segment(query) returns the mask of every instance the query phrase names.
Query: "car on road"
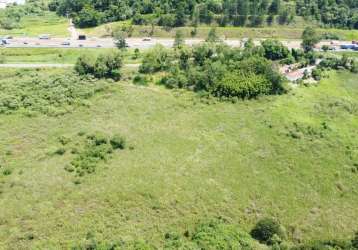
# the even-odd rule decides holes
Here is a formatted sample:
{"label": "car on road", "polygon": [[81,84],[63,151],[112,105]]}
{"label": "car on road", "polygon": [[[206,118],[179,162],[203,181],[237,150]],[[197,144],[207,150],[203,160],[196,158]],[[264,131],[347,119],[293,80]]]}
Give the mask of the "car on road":
{"label": "car on road", "polygon": [[79,47],[83,47],[83,44],[79,44]]}
{"label": "car on road", "polygon": [[28,42],[26,41],[23,42],[24,45],[28,45]]}
{"label": "car on road", "polygon": [[50,35],[46,34],[42,34],[44,35],[40,35],[38,38],[42,40],[49,40],[51,38]]}
{"label": "car on road", "polygon": [[13,36],[7,35],[8,36],[4,36],[4,39],[13,39]]}
{"label": "car on road", "polygon": [[340,49],[354,49],[355,47],[355,45],[353,44],[347,44],[339,46],[342,48]]}
{"label": "car on road", "polygon": [[151,38],[146,37],[145,39],[144,37],[142,41],[151,41]]}
{"label": "car on road", "polygon": [[70,42],[66,41],[64,42],[62,42],[61,45],[64,46],[70,46]]}

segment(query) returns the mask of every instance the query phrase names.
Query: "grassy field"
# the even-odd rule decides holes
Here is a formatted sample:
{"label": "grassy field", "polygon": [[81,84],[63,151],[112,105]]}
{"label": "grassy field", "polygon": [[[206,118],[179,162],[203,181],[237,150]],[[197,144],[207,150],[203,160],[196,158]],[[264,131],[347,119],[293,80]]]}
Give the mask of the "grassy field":
{"label": "grassy field", "polygon": [[[112,84],[109,89],[92,97],[86,105],[62,116],[50,117],[39,113],[28,116],[21,112],[0,116],[0,171],[0,249],[53,249],[66,248],[85,239],[89,232],[98,239],[117,240],[144,239],[159,247],[163,244],[164,234],[169,231],[183,232],[191,229],[198,220],[209,217],[221,216],[249,231],[260,217],[276,217],[286,228],[290,239],[301,240],[341,238],[350,238],[358,223],[358,174],[353,172],[358,161],[358,93],[357,76],[346,72],[332,74],[317,86],[295,88],[289,94],[233,103],[218,102],[200,98],[193,93],[170,90],[154,85],[148,87],[136,86],[124,81]],[[58,138],[68,138],[70,142],[65,147],[81,147],[81,135],[101,132],[110,136],[117,133],[126,137],[129,146],[126,150],[114,153],[108,161],[99,163],[95,173],[81,177],[81,184],[76,186],[76,177],[64,169],[74,157],[68,149],[62,154],[54,154],[61,145]],[[20,74],[18,70],[0,70],[4,81],[20,82],[22,76],[41,75],[45,78],[55,74],[68,74],[67,70],[49,70],[27,71]],[[131,72],[126,72],[126,78],[130,78]]]}
{"label": "grassy field", "polygon": [[20,24],[21,28],[17,29],[10,30],[0,29],[0,36],[6,35],[21,36],[31,36],[29,37],[37,36],[41,34],[49,34],[54,37],[69,37],[69,33],[67,29],[68,27],[68,20],[62,17],[57,16],[54,12],[44,12],[44,15],[33,15],[25,16],[21,19]]}
{"label": "grassy field", "polygon": [[[103,48],[99,49],[75,48],[18,48],[0,48],[0,53],[4,58],[4,63],[55,63],[74,64],[79,56],[86,54],[91,54],[95,56],[102,53],[112,53],[110,52],[118,49],[111,49]],[[139,63],[139,59],[133,59],[134,51],[133,49],[127,49],[123,54],[125,63]]]}
{"label": "grassy field", "polygon": [[[300,39],[305,25],[298,25],[280,26],[276,25],[271,27],[254,28],[246,27],[217,27],[217,34],[223,38],[267,38],[290,39]],[[82,32],[90,36],[99,37],[105,37],[110,36],[112,30],[114,30],[124,25],[128,26],[130,22],[116,22],[114,23],[106,24],[93,28],[83,29]],[[156,26],[153,33],[152,37],[160,37],[164,38],[169,37],[174,38],[177,30],[181,30],[185,37],[191,37],[191,32],[194,28],[190,27],[174,28],[169,30]],[[342,40],[358,40],[358,30],[322,29],[317,28],[318,33],[322,34],[327,33],[337,34]],[[153,27],[149,26],[138,26],[134,25],[132,37],[140,37],[151,36],[150,33]],[[210,26],[199,26],[197,30],[196,38],[206,38],[211,28]]]}

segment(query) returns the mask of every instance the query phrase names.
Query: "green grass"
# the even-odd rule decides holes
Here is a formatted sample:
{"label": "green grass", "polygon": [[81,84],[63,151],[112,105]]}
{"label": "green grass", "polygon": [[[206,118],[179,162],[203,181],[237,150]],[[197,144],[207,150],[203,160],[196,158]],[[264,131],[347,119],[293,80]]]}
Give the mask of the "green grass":
{"label": "green grass", "polygon": [[[122,240],[145,239],[160,247],[163,243],[165,232],[176,231],[182,233],[193,228],[197,221],[207,217],[222,216],[247,231],[261,218],[266,216],[278,218],[286,228],[290,238],[305,240],[316,239],[349,238],[358,226],[358,174],[352,172],[353,164],[358,162],[357,150],[358,146],[358,94],[357,75],[343,72],[331,74],[331,78],[323,80],[318,86],[294,88],[290,94],[234,103],[214,102],[201,99],[190,92],[169,90],[158,86],[138,87],[126,82],[114,83],[110,89],[91,98],[87,107],[79,107],[72,112],[59,117],[50,117],[39,114],[30,118],[18,113],[0,116],[0,157],[2,168],[11,169],[11,175],[0,175],[0,249],[55,249],[64,248],[84,240],[90,231],[99,240]],[[82,177],[80,186],[74,183],[75,177],[63,169],[74,157],[68,152],[61,156],[50,154],[62,146],[57,138],[64,136],[72,139],[72,143],[76,143],[79,134],[91,134],[98,131],[108,135],[119,134],[125,136],[131,149],[114,153],[108,161],[99,163],[95,173]],[[9,81],[18,81],[17,70],[0,70],[1,75]],[[49,74],[58,70],[39,70],[39,74]]]}
{"label": "green grass", "polygon": [[[79,56],[86,54],[91,54],[95,56],[104,53],[110,53],[118,49],[111,49],[103,48],[99,49],[75,48],[0,48],[0,54],[4,56],[4,63],[53,63],[74,64]],[[133,59],[132,57],[134,53],[134,49],[127,49],[123,54],[125,63],[139,63],[139,59]]]}
{"label": "green grass", "polygon": [[70,35],[67,29],[68,27],[68,20],[62,17],[57,16],[54,12],[43,12],[43,15],[33,15],[25,16],[21,19],[20,24],[20,28],[11,30],[0,29],[0,36],[6,35],[21,36],[31,36],[29,37],[37,36],[43,34],[49,34],[54,37],[69,37]]}
{"label": "green grass", "polygon": [[[269,27],[267,26],[258,28],[242,27],[217,27],[217,33],[220,37],[229,39],[246,38],[266,38],[289,39],[300,39],[305,26],[309,24],[305,22],[299,22],[294,24],[281,26],[277,25]],[[93,28],[83,29],[82,32],[95,37],[105,37],[110,36],[111,31],[124,25],[129,25],[128,21],[124,22],[117,22],[106,24]],[[177,30],[181,30],[184,36],[189,38],[193,29],[192,27],[184,27],[167,30],[162,27],[155,26],[154,30],[153,37],[166,38],[174,38]],[[329,33],[336,34],[343,40],[358,40],[358,30],[323,29],[317,28],[319,34]],[[151,26],[141,26],[133,25],[133,37],[137,37],[150,36]],[[210,26],[199,26],[197,29],[197,34],[194,38],[206,38],[211,28]]]}

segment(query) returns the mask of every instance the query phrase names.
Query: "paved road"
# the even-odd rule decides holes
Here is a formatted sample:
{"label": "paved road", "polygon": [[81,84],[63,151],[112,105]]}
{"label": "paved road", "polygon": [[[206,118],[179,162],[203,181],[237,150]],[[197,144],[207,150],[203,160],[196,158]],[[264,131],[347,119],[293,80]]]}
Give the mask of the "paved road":
{"label": "paved road", "polygon": [[[78,35],[76,30],[72,25],[68,28],[71,32],[71,38],[54,38],[46,40],[35,38],[16,38],[7,40],[9,44],[5,45],[6,48],[115,48],[115,44],[113,38],[89,38],[83,42],[75,39]],[[166,47],[172,47],[175,39],[157,38],[146,39],[142,38],[128,38],[127,43],[130,48],[134,48],[145,49],[153,47],[157,44],[160,44]],[[341,44],[350,44],[350,41],[332,41],[332,45],[330,41],[324,41],[318,44],[318,48],[324,45],[330,45],[335,47],[338,52]],[[242,47],[246,39],[228,39],[223,41],[230,46],[237,47]],[[300,48],[301,40],[282,40],[282,43],[289,48]],[[186,39],[185,41],[187,45],[192,46],[200,43],[204,41],[203,39]],[[263,39],[256,39],[254,43],[259,44]]]}

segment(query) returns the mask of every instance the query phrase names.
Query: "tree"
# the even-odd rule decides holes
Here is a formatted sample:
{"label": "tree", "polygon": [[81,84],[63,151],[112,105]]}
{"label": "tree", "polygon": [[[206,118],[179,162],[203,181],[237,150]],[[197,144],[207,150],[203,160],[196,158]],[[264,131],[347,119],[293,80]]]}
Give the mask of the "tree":
{"label": "tree", "polygon": [[182,47],[185,43],[184,36],[183,37],[183,32],[181,30],[177,30],[175,36],[174,44],[173,46],[174,48],[178,48]]}
{"label": "tree", "polygon": [[303,48],[305,52],[311,51],[313,50],[315,45],[320,41],[320,37],[312,27],[306,27],[302,35],[302,48]]}
{"label": "tree", "polygon": [[134,51],[134,54],[132,58],[134,59],[138,59],[140,56],[140,51],[137,47]]}
{"label": "tree", "polygon": [[144,55],[141,66],[139,68],[139,72],[142,73],[153,73],[164,70],[168,69],[172,60],[171,55],[171,51],[163,46],[158,44]]}
{"label": "tree", "polygon": [[212,27],[209,32],[208,35],[207,40],[206,38],[206,42],[215,43],[220,41],[220,39],[217,34],[216,31],[216,27]]}
{"label": "tree", "polygon": [[94,8],[90,7],[86,7],[81,10],[78,15],[74,20],[75,24],[79,26],[80,28],[91,27],[97,26],[99,23],[99,18],[100,20],[99,14]]}
{"label": "tree", "polygon": [[113,35],[115,44],[118,49],[125,49],[127,46],[126,38],[126,34],[122,31],[115,31]]}
{"label": "tree", "polygon": [[273,15],[277,15],[279,13],[281,5],[281,1],[279,0],[273,0],[270,6],[269,7],[269,13]]}
{"label": "tree", "polygon": [[120,71],[123,64],[122,61],[122,54],[118,52],[114,52],[106,54],[101,54],[96,58],[92,56],[88,55],[83,55],[79,57],[76,63],[75,68],[76,72],[80,75],[85,75],[90,74],[97,78],[111,78],[118,81],[121,77]]}
{"label": "tree", "polygon": [[265,56],[267,59],[274,60],[278,60],[286,58],[289,54],[289,52],[288,48],[284,46],[281,42],[277,40],[268,39],[264,41],[263,40],[262,45],[265,51]]}
{"label": "tree", "polygon": [[183,2],[179,2],[177,9],[176,7],[175,16],[175,26],[181,26],[185,25],[186,19],[185,11],[185,7]]}

